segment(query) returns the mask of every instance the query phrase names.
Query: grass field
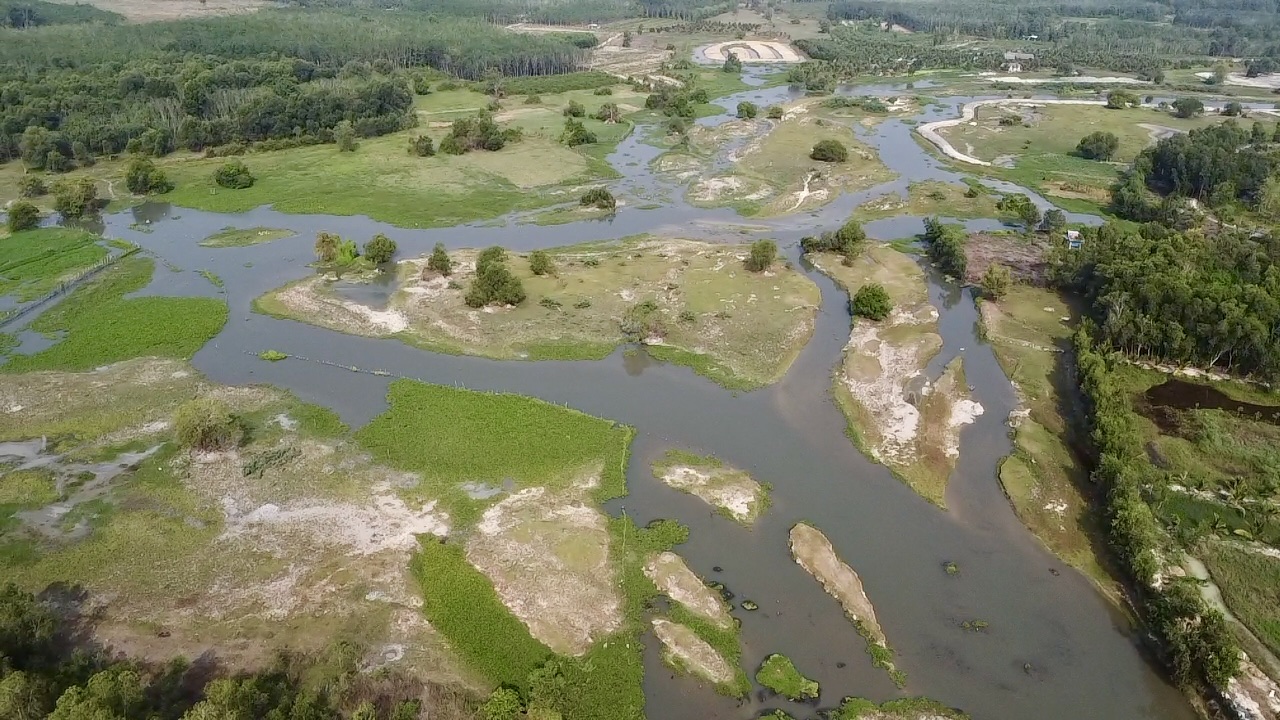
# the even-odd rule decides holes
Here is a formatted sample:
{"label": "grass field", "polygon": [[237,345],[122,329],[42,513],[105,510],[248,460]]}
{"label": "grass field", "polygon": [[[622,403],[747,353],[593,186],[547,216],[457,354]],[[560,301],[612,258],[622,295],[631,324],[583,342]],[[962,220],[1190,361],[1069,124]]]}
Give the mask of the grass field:
{"label": "grass field", "polygon": [[854,210],[853,218],[861,222],[869,221],[902,215],[964,219],[997,217],[1000,213],[996,206],[999,197],[997,193],[979,185],[964,185],[931,180],[911,183],[908,188],[907,198],[904,202],[899,194],[890,194],[871,199]]}
{"label": "grass field", "polygon": [[[361,139],[355,152],[343,153],[331,144],[249,154],[241,158],[257,179],[252,188],[232,190],[216,186],[211,175],[227,160],[178,151],[156,161],[177,187],[156,199],[183,206],[218,212],[242,212],[265,204],[288,213],[360,214],[404,227],[439,227],[496,217],[513,211],[534,209],[575,199],[577,186],[617,176],[602,158],[632,129],[628,121],[610,125],[588,117],[583,122],[599,137],[599,143],[572,150],[558,141],[565,120],[561,111],[572,100],[581,102],[590,116],[605,102],[617,102],[624,114],[643,108],[643,97],[624,85],[617,85],[612,96],[598,96],[588,89],[541,96],[542,103],[525,106],[523,97],[506,98],[496,117],[501,126],[522,128],[526,137],[496,152],[474,151],[458,156],[440,154],[424,159],[408,154],[410,139],[425,134],[438,146],[452,120],[472,115],[487,106],[490,97],[470,90],[436,92],[416,99],[419,127],[376,138]],[[61,178],[91,177],[99,182],[99,195],[125,205],[143,201],[123,190],[124,159],[102,159],[92,168],[72,171]],[[0,203],[16,198],[22,163],[0,165]],[[34,200],[48,210],[52,197],[47,195]]]}
{"label": "grass field", "polygon": [[31,322],[30,330],[62,337],[54,346],[31,355],[14,355],[0,368],[0,372],[17,373],[39,370],[85,370],[130,358],[144,356],[188,358],[219,332],[227,320],[228,310],[225,301],[205,298],[124,297],[149,283],[155,264],[150,258],[134,256],[125,259],[98,274]]}
{"label": "grass field", "polygon": [[200,245],[207,247],[241,247],[264,243],[293,236],[295,232],[290,230],[259,227],[245,229],[227,228],[202,240]]}
{"label": "grass field", "polygon": [[109,254],[96,235],[80,230],[57,228],[40,228],[10,235],[0,239],[0,296],[14,295],[19,302],[32,300],[54,290],[63,279],[91,266]]}
{"label": "grass field", "polygon": [[1100,519],[1094,516],[1082,489],[1088,486],[1088,475],[1069,446],[1074,387],[1070,382],[1067,355],[1074,323],[1061,320],[1076,315],[1061,296],[1050,290],[1015,284],[1007,296],[997,302],[979,301],[985,334],[1003,370],[1018,390],[1021,417],[1016,420],[1014,453],[1003,460],[998,471],[1001,485],[1019,517],[1056,556],[1086,574],[1108,593],[1115,592],[1114,582],[1098,561],[1102,529]]}
{"label": "grass field", "polygon": [[453,259],[458,272],[447,278],[429,272],[424,280],[422,259],[401,263],[401,285],[386,312],[377,312],[331,295],[319,277],[272,292],[257,301],[259,310],[357,334],[394,335],[433,350],[507,359],[599,359],[624,342],[644,340],[658,358],[686,365],[726,386],[748,390],[776,381],[785,373],[811,335],[819,297],[817,287],[803,275],[778,263],[765,273],[745,271],[746,246],[650,238],[562,248],[550,252],[555,272],[534,276],[526,255],[510,255],[507,265],[522,282],[528,296],[518,307],[474,310],[463,299],[474,278],[474,251],[454,252]]}
{"label": "grass field", "polygon": [[1209,542],[1201,546],[1200,554],[1231,611],[1272,653],[1280,654],[1280,606],[1276,602],[1276,588],[1280,586],[1280,558],[1238,548],[1227,542]]}
{"label": "grass field", "polygon": [[818,698],[819,692],[819,684],[803,675],[786,655],[772,654],[766,658],[756,673],[755,679],[762,686],[789,699],[798,701]]}

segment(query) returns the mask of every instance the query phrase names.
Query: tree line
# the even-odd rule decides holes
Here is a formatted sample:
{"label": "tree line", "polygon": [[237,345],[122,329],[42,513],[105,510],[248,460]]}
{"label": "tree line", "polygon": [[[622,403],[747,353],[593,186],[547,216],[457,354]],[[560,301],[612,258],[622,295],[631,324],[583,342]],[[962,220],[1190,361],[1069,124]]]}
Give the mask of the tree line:
{"label": "tree line", "polygon": [[48,25],[93,23],[112,24],[123,22],[124,17],[116,13],[103,10],[88,4],[70,4],[47,2],[43,0],[0,0],[0,28],[25,29]]}

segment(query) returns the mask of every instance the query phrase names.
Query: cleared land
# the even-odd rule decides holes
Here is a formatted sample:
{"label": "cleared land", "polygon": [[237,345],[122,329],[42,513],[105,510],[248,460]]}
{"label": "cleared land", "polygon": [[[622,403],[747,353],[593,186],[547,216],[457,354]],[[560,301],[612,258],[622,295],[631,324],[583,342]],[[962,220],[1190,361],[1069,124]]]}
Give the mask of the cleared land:
{"label": "cleared land", "polygon": [[329,289],[326,277],[316,277],[271,292],[256,301],[258,310],[356,334],[397,337],[433,350],[498,358],[543,359],[588,359],[605,357],[622,342],[643,341],[658,358],[690,365],[700,373],[731,387],[755,388],[778,380],[786,371],[812,333],[819,294],[816,286],[799,272],[777,265],[762,274],[744,270],[747,247],[653,238],[626,242],[577,246],[549,251],[555,272],[534,276],[526,255],[511,255],[506,265],[522,282],[528,296],[519,306],[470,308],[463,299],[474,278],[474,251],[452,252],[455,273],[446,277],[425,269],[425,258],[400,263],[401,285],[384,311],[345,300]]}
{"label": "cleared land", "polygon": [[[892,179],[894,175],[881,162],[873,149],[859,141],[845,119],[817,116],[812,101],[792,106],[782,120],[733,120],[713,128],[696,128],[690,131],[690,149],[666,153],[654,163],[659,171],[691,182],[685,198],[693,205],[705,207],[732,206],[747,215],[769,216],[811,210],[831,201],[840,193],[862,190]],[[814,145],[823,140],[837,140],[849,149],[849,160],[841,163],[829,163],[812,160],[809,155]],[[706,171],[708,160],[727,160],[723,172]],[[735,141],[739,144],[724,157],[720,157],[726,144]]]}
{"label": "cleared land", "polygon": [[789,536],[791,553],[796,562],[816,579],[830,595],[838,601],[867,643],[867,650],[876,665],[885,669],[900,686],[906,677],[895,669],[886,638],[875,616],[874,608],[857,573],[837,556],[829,540],[817,528],[801,523],[792,528]]}
{"label": "cleared land", "polygon": [[1070,349],[1075,313],[1059,294],[1050,290],[1017,284],[999,302],[979,301],[985,335],[1017,393],[1020,406],[1010,414],[1009,423],[1014,430],[1015,452],[1000,463],[999,474],[1001,485],[1019,517],[1055,555],[1093,579],[1108,595],[1117,591],[1113,580],[1099,564],[1095,544],[1103,530],[1081,489],[1087,487],[1088,476],[1071,449],[1068,421],[1076,390],[1070,378],[1066,353]]}
{"label": "cleared land", "polygon": [[702,499],[738,522],[749,525],[766,509],[768,503],[767,490],[745,472],[726,466],[718,458],[691,454],[677,450],[671,450],[653,466],[654,475],[668,485]]}
{"label": "cleared land", "polygon": [[937,311],[928,301],[924,271],[913,259],[884,245],[869,249],[847,264],[835,253],[812,254],[809,258],[852,296],[861,287],[875,282],[884,286],[893,302],[892,314],[881,322],[855,318],[841,366],[834,381],[836,398],[849,423],[848,433],[855,443],[872,458],[886,465],[921,495],[944,507],[946,483],[959,455],[958,431],[983,411],[980,405],[970,399],[958,359],[949,365],[937,382],[930,382],[923,372],[943,344],[937,332]]}
{"label": "cleared land", "polygon": [[732,52],[742,63],[794,63],[803,62],[805,58],[794,48],[788,44],[775,41],[753,40],[734,40],[712,44],[702,49],[698,52],[702,58],[712,62],[723,63]]}
{"label": "cleared land", "polygon": [[[6,577],[35,592],[59,582],[87,589],[85,615],[95,615],[98,639],[143,660],[197,657],[211,648],[235,667],[259,667],[271,663],[275,649],[314,650],[344,638],[358,642],[371,666],[402,661],[432,679],[451,682],[463,677],[417,609],[421,602],[406,568],[418,533],[446,533],[449,519],[429,504],[405,500],[414,476],[379,466],[345,436],[345,429],[333,414],[266,387],[221,387],[207,383],[186,362],[143,357],[84,373],[47,372],[0,376],[0,396],[6,411],[0,418],[0,438],[17,461],[5,466],[2,485],[8,486],[11,474],[42,473],[49,483],[41,493],[29,493],[0,507],[0,562]],[[174,442],[174,416],[181,404],[198,396],[225,404],[249,430],[245,444],[222,452],[184,450]]]}
{"label": "cleared land", "polygon": [[[95,0],[89,4],[101,9],[123,15],[128,21],[138,23],[152,22],[252,12],[272,4],[263,0]],[[64,2],[74,4],[79,0],[50,0],[56,2]]]}

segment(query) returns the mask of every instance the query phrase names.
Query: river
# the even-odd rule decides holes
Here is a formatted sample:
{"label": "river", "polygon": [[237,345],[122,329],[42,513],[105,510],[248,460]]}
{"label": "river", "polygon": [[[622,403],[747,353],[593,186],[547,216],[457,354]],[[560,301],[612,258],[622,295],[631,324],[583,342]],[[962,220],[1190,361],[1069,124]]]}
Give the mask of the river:
{"label": "river", "polygon": [[[783,652],[822,686],[821,707],[831,707],[847,694],[882,701],[907,694],[929,696],[984,720],[1184,720],[1195,716],[1186,700],[1144,657],[1138,637],[1086,579],[1049,554],[1017,519],[996,481],[996,463],[1012,449],[1005,420],[1017,401],[989,346],[977,334],[977,315],[970,294],[931,276],[931,299],[939,309],[944,348],[929,370],[935,377],[950,358],[963,354],[967,379],[986,412],[962,432],[961,458],[946,493],[950,511],[940,511],[858,452],[844,434],[845,420],[830,396],[831,378],[850,330],[845,293],[799,258],[798,238],[840,225],[858,204],[888,192],[904,192],[908,181],[963,178],[920,148],[904,119],[890,118],[871,129],[855,127],[900,179],[860,193],[845,194],[818,211],[767,221],[743,219],[730,210],[702,210],[682,202],[680,189],[648,169],[658,152],[636,131],[611,156],[623,194],[669,196],[662,210],[621,209],[613,219],[547,227],[518,223],[519,217],[446,229],[406,230],[360,217],[280,214],[267,207],[232,216],[152,204],[104,217],[103,232],[137,243],[163,260],[145,294],[214,295],[220,292],[195,271],[209,270],[222,277],[231,314],[225,329],[195,356],[194,365],[216,383],[270,383],[334,410],[355,427],[384,410],[388,378],[295,360],[268,364],[255,356],[266,348],[448,385],[525,394],[632,425],[637,431],[628,476],[630,495],[608,507],[639,522],[672,517],[690,526],[691,539],[678,549],[696,572],[759,604],[758,612],[740,611],[744,664],[751,673],[768,653]],[[312,237],[322,229],[361,239],[382,231],[399,243],[401,256],[421,255],[439,241],[451,248],[495,245],[525,250],[653,232],[705,239],[770,237],[821,287],[822,303],[814,336],[785,378],[774,386],[748,393],[729,392],[684,368],[661,363],[632,348],[595,362],[509,362],[435,354],[390,341],[357,337],[251,313],[253,297],[311,273]],[[801,519],[818,526],[861,577],[908,684],[901,692],[871,663],[863,641],[837,605],[789,556],[786,532]],[[715,514],[701,501],[654,481],[648,464],[672,445],[717,456],[773,486],[771,507],[751,530]],[[748,719],[773,706],[803,717],[803,707],[755,696],[741,702],[716,695],[663,666],[654,640],[647,638],[647,716],[660,720]],[[197,242],[227,226],[290,228],[300,236],[245,248],[203,248]],[[920,233],[922,218],[900,217],[868,223],[867,233],[882,240]],[[717,102],[728,110],[744,99],[763,106],[791,98],[791,90],[754,88]],[[918,123],[955,116],[969,98],[945,98],[911,118]],[[910,93],[900,85],[841,89],[849,95]],[[963,620],[988,621],[984,632],[964,630]],[[972,230],[1000,226],[995,219],[966,222]],[[1073,222],[1100,222],[1092,216],[1068,215]],[[960,568],[956,576],[943,571],[948,560]],[[727,114],[700,121],[713,124],[730,119]]]}

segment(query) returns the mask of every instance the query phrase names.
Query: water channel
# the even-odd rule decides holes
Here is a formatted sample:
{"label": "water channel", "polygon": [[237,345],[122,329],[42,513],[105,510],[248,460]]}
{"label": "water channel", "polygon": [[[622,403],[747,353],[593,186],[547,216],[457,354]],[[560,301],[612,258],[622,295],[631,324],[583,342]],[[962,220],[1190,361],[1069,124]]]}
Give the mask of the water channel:
{"label": "water channel", "polygon": [[[445,229],[406,230],[358,217],[282,214],[267,208],[230,216],[152,204],[104,217],[104,233],[138,243],[162,260],[145,295],[225,295],[231,310],[226,328],[194,357],[194,365],[216,383],[269,383],[336,410],[355,427],[384,410],[388,378],[299,361],[264,363],[255,354],[267,348],[437,383],[526,394],[631,425],[637,430],[628,477],[631,494],[608,509],[643,522],[672,517],[691,527],[691,541],[678,549],[696,572],[759,604],[758,612],[734,611],[742,622],[743,662],[750,673],[768,653],[783,652],[822,686],[821,707],[831,707],[847,694],[882,701],[905,695],[926,695],[984,720],[1185,720],[1195,716],[1185,699],[1150,665],[1128,625],[1086,579],[1049,554],[1016,518],[996,479],[996,464],[1012,449],[1005,420],[1017,401],[1011,386],[977,332],[977,315],[969,293],[931,277],[931,299],[939,310],[944,349],[928,370],[935,376],[949,359],[962,354],[973,395],[986,412],[962,432],[961,457],[947,492],[948,512],[937,509],[857,451],[844,434],[845,420],[830,397],[832,371],[848,338],[850,321],[845,293],[799,258],[798,238],[840,225],[858,204],[924,179],[961,180],[913,140],[910,123],[896,118],[856,131],[900,178],[870,190],[842,196],[819,210],[769,221],[745,220],[730,210],[703,210],[684,204],[681,189],[649,169],[660,150],[644,144],[638,129],[609,159],[626,177],[615,184],[625,196],[666,195],[661,210],[621,209],[612,219],[548,227],[519,223],[520,217]],[[632,348],[595,362],[506,362],[429,353],[389,340],[356,337],[251,313],[252,298],[311,272],[312,237],[322,230],[362,239],[382,231],[397,241],[402,257],[425,253],[438,241],[451,248],[503,245],[520,251],[650,232],[733,242],[768,236],[821,287],[822,302],[813,338],[782,382],[751,393],[731,393],[684,368],[660,363]],[[840,556],[860,573],[908,684],[900,691],[871,663],[862,639],[837,605],[789,556],[786,532],[803,519],[828,535]],[[715,455],[773,485],[772,506],[750,531],[714,513],[703,502],[654,481],[648,464],[672,446]],[[803,718],[807,708],[773,698],[726,699],[663,666],[654,640],[647,640],[647,715],[662,720],[746,719],[775,706]],[[203,248],[197,242],[227,226],[292,228],[298,237],[242,248]],[[921,232],[922,218],[898,217],[867,224],[871,236],[890,240]],[[746,99],[764,105],[788,100],[791,90],[756,88],[718,101],[727,109]],[[919,123],[956,116],[968,98],[944,98],[911,118]],[[904,85],[845,88],[847,94],[903,94]],[[219,291],[195,271],[205,269],[222,277],[226,289]],[[963,620],[988,621],[983,633],[961,629]],[[994,219],[965,223],[975,230],[999,226]],[[1097,217],[1070,215],[1072,222],[1099,222]],[[958,576],[943,571],[946,560],[960,567]],[[725,122],[728,114],[701,122]]]}

